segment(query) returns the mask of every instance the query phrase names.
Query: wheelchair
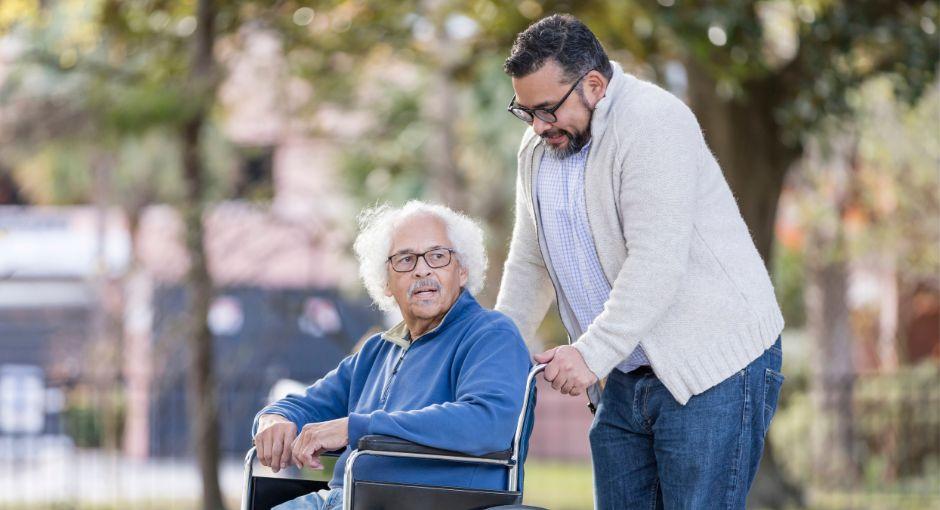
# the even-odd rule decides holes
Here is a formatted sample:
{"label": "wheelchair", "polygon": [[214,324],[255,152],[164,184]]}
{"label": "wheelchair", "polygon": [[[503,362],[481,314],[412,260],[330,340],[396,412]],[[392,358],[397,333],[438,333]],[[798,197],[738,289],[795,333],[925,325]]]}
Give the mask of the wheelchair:
{"label": "wheelchair", "polygon": [[[343,510],[476,510],[517,509],[546,510],[536,507],[522,505],[523,493],[524,466],[529,438],[534,422],[534,410],[536,398],[535,377],[544,370],[545,365],[537,365],[530,372],[527,378],[524,400],[510,449],[478,456],[432,448],[389,436],[370,435],[362,437],[346,462],[344,474]],[[507,486],[506,490],[495,490],[426,486],[422,485],[355,480],[354,473],[356,460],[366,456],[399,457],[502,466],[506,468]],[[324,471],[302,470],[292,466],[275,473],[269,468],[261,465],[253,446],[245,455],[244,484],[241,510],[269,510],[274,506],[308,493],[328,488],[327,483],[332,476],[329,470],[343,450],[325,453],[321,456],[324,466]]]}

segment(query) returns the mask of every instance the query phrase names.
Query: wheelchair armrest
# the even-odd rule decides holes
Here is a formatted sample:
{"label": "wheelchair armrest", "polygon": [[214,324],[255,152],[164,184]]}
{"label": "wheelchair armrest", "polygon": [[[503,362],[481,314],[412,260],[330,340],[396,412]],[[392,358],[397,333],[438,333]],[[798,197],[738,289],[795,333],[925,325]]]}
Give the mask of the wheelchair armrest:
{"label": "wheelchair armrest", "polygon": [[[247,476],[252,477],[289,479],[300,480],[319,480],[328,481],[332,475],[331,470],[336,461],[332,460],[327,465],[327,471],[321,471],[304,468],[299,469],[291,463],[285,468],[275,472],[269,467],[262,465],[257,457],[257,452],[254,446],[247,453],[245,459]],[[345,448],[321,453],[321,457],[337,458],[344,453]]]}
{"label": "wheelchair armrest", "polygon": [[359,451],[367,450],[371,451],[409,453],[423,455],[433,455],[463,458],[475,458],[505,461],[509,461],[512,457],[512,451],[508,449],[503,451],[493,452],[482,455],[473,455],[452,451],[428,447],[399,438],[391,436],[377,435],[366,435],[359,439],[358,446]]}

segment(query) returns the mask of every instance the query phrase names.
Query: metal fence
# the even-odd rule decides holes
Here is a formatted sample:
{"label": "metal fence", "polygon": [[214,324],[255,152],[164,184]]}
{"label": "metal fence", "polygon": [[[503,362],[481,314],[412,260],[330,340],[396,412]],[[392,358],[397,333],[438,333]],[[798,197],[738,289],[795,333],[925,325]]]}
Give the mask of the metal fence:
{"label": "metal fence", "polygon": [[[98,386],[83,384],[47,392],[45,397],[62,400],[43,419],[41,432],[4,433],[0,438],[0,509],[83,508],[194,508],[201,489],[189,438],[185,395],[178,381],[151,388],[146,455],[136,456],[126,454],[126,404],[130,396],[120,385]],[[819,444],[819,436],[840,421],[816,414],[813,392],[793,379],[772,427],[770,443],[787,472],[804,488],[809,508],[894,509],[937,508],[940,501],[940,372],[935,365],[898,374],[862,377],[842,386],[851,403],[850,434],[844,476],[833,476],[820,472],[819,458],[836,455],[837,444]],[[592,508],[590,459],[586,435],[591,418],[582,401],[560,396],[550,390],[541,392],[527,473],[527,501],[556,509]],[[251,417],[265,403],[271,380],[244,377],[221,388],[220,438],[222,446],[221,483],[231,508],[235,508],[241,491],[242,455],[249,446]],[[822,456],[813,448],[828,448]]]}

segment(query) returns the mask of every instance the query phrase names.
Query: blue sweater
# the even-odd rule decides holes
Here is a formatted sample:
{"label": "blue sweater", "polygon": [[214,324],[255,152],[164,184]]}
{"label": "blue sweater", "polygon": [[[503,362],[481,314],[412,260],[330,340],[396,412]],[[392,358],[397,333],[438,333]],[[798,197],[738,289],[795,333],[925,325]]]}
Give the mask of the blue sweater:
{"label": "blue sweater", "polygon": [[[294,422],[299,430],[306,424],[349,416],[349,445],[337,462],[330,487],[342,487],[345,461],[362,436],[372,434],[394,436],[427,446],[473,454],[481,454],[509,449],[523,401],[526,377],[531,365],[529,354],[514,323],[503,314],[482,308],[465,289],[438,326],[409,344],[402,325],[367,340],[359,352],[344,359],[338,367],[306,389],[305,395],[291,395],[264,408],[257,414],[278,414]],[[439,486],[506,489],[506,469],[500,467],[411,459],[365,456],[356,461],[355,477],[362,480],[426,484]]]}

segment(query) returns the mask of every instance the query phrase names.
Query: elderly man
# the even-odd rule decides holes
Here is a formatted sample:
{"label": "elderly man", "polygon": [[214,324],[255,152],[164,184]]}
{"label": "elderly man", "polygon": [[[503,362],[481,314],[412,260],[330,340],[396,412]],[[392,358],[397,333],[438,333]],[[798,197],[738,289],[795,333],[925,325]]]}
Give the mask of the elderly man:
{"label": "elderly man", "polygon": [[[359,352],[344,359],[338,367],[306,389],[305,395],[291,395],[264,408],[255,419],[255,443],[261,463],[277,471],[292,463],[299,467],[322,468],[318,456],[325,451],[347,448],[337,462],[330,490],[307,495],[275,508],[333,509],[342,507],[342,474],[346,458],[363,435],[376,434],[394,436],[431,447],[477,454],[507,449],[513,437],[515,421],[521,409],[526,379],[531,362],[518,330],[505,315],[482,308],[472,295],[482,287],[486,265],[482,230],[474,221],[445,207],[413,201],[398,209],[382,207],[368,211],[361,216],[361,232],[355,243],[362,280],[375,303],[386,312],[397,306],[404,320],[396,326],[367,340]],[[506,488],[504,468],[414,460],[366,457],[356,466],[357,478],[378,481],[496,489]]]}

